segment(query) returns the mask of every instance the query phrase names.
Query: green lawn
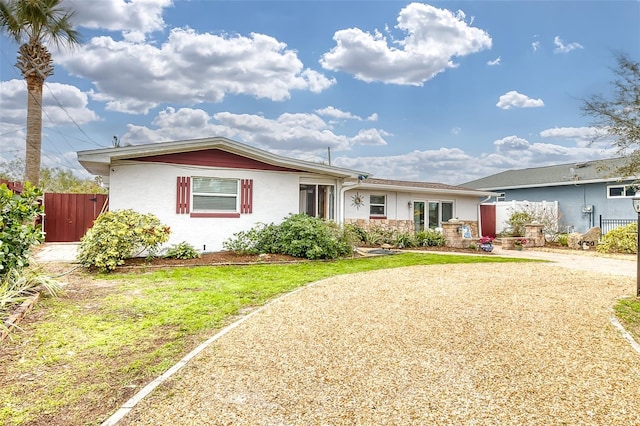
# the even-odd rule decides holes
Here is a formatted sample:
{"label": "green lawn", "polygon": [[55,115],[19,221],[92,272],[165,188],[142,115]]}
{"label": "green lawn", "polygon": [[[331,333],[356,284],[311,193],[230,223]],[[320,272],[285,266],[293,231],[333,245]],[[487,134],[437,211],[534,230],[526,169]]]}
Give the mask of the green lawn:
{"label": "green lawn", "polygon": [[201,342],[244,313],[298,287],[330,276],[406,266],[457,263],[515,262],[524,260],[486,256],[471,256],[413,253],[390,256],[293,264],[180,268],[141,273],[103,275],[93,276],[79,273],[61,297],[43,299],[23,325],[23,332],[17,332],[0,346],[0,423],[10,425],[31,422],[73,425],[98,424],[151,379],[163,372]]}
{"label": "green lawn", "polygon": [[634,338],[638,342],[640,342],[640,298],[631,298],[629,299],[621,299],[614,308],[618,319],[624,327]]}

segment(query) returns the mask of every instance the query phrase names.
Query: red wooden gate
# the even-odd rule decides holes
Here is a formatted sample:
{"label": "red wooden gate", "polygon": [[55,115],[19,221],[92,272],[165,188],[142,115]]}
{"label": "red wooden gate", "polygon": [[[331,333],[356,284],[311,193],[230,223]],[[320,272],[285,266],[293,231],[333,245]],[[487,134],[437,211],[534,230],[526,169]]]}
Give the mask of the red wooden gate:
{"label": "red wooden gate", "polygon": [[44,204],[45,216],[44,220],[45,242],[75,242],[79,241],[85,233],[93,224],[93,222],[102,211],[106,211],[108,198],[106,194],[78,194],[56,193],[45,193],[44,198]]}
{"label": "red wooden gate", "polygon": [[496,205],[480,205],[480,224],[483,236],[487,236],[496,237]]}

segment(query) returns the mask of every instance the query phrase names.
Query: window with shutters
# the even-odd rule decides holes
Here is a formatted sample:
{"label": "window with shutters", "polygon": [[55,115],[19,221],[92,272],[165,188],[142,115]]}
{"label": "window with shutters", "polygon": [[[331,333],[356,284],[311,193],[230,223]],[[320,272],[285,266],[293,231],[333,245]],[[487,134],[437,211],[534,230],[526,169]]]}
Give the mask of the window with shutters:
{"label": "window with shutters", "polygon": [[177,184],[177,196],[176,213],[180,214],[187,213],[194,217],[238,217],[242,214],[252,213],[253,205],[253,179],[231,179],[208,177],[178,177]]}
{"label": "window with shutters", "polygon": [[193,212],[213,213],[218,212],[234,212],[238,211],[238,180],[232,179],[225,179],[202,177],[192,177],[193,186],[192,193],[193,200],[192,207]]}

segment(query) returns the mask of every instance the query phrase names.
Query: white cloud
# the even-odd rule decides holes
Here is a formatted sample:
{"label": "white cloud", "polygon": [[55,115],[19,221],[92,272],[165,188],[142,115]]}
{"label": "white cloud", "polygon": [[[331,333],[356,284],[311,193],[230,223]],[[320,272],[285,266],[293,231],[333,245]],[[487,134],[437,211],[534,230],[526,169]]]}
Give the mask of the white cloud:
{"label": "white cloud", "polygon": [[372,114],[365,119],[368,121],[378,121],[379,118],[377,113],[374,113]]}
{"label": "white cloud", "polygon": [[56,59],[73,74],[93,81],[97,90],[92,95],[93,99],[107,103],[108,110],[132,113],[147,113],[153,108],[164,103],[193,105],[205,102],[221,102],[227,94],[245,95],[279,101],[289,99],[292,90],[307,90],[317,94],[336,82],[313,70],[305,69],[296,52],[287,48],[286,44],[266,35],[254,33],[247,37],[239,35],[233,36],[206,33],[200,34],[190,29],[172,29],[168,38],[160,47],[126,40],[117,41],[107,36],[95,37],[78,52],[60,54]]}
{"label": "white cloud", "polygon": [[500,64],[501,62],[501,57],[499,57],[494,60],[488,61],[487,60],[487,65],[491,66],[495,66]]}
{"label": "white cloud", "polygon": [[612,140],[607,134],[605,130],[594,127],[555,127],[557,128],[547,129],[540,132],[540,136],[546,138],[565,139],[570,140],[580,147],[607,148],[611,147]]}
{"label": "white cloud", "polygon": [[459,127],[455,127],[451,129],[451,134],[456,135],[460,134],[461,130],[463,130]]}
{"label": "white cloud", "polygon": [[540,41],[535,41],[531,43],[532,48],[535,53],[541,46],[541,45]]}
{"label": "white cloud", "polygon": [[348,120],[355,120],[362,121],[362,118],[354,115],[349,112],[345,112],[338,109],[332,106],[328,106],[328,107],[321,109],[314,110],[318,115],[325,116],[337,119]]}
{"label": "white cloud", "polygon": [[211,115],[200,109],[182,108],[178,110],[166,108],[155,117],[152,123],[154,128],[129,124],[128,131],[122,138],[123,143],[130,143],[134,144],[205,137],[214,135],[224,136],[274,152],[297,157],[318,151],[324,152],[328,147],[336,151],[348,150],[357,145],[386,145],[385,137],[391,136],[382,129],[368,128],[359,130],[356,135],[350,136],[334,132],[329,124],[316,114],[294,113],[285,113],[274,119],[248,114],[235,114],[228,112],[221,112]]}
{"label": "white cloud", "polygon": [[567,53],[577,49],[583,49],[582,45],[576,42],[570,43],[565,45],[558,35],[554,39],[554,45],[557,47],[554,49],[554,53]]}
{"label": "white cloud", "polygon": [[162,16],[165,8],[172,6],[173,0],[98,0],[94,1],[80,0],[65,0],[76,13],[74,22],[78,26],[95,29],[105,29],[113,31],[118,31],[146,33],[153,31],[161,30],[166,26]]}
{"label": "white cloud", "polygon": [[513,107],[520,108],[540,107],[544,106],[544,102],[540,99],[532,99],[525,95],[521,94],[516,91],[510,91],[505,94],[500,96],[498,103],[495,105],[499,108],[507,110]]}
{"label": "white cloud", "polygon": [[[45,83],[43,90],[43,127],[50,127],[66,125],[76,123],[80,125],[99,120],[96,113],[88,108],[88,95],[72,85],[51,82],[53,83]],[[27,88],[24,80],[15,79],[0,82],[0,119],[0,123],[22,127],[26,125],[27,108]]]}
{"label": "white cloud", "polygon": [[339,30],[334,35],[336,46],[322,56],[320,62],[325,69],[350,73],[358,79],[368,82],[378,81],[395,84],[420,86],[448,68],[458,66],[452,61],[453,57],[465,56],[491,47],[492,42],[490,37],[485,31],[471,26],[464,21],[464,13],[460,11],[456,14],[444,9],[439,9],[426,4],[412,3],[400,11],[396,28],[405,33],[405,39],[392,41],[398,47],[389,44],[386,38],[377,30],[372,34],[357,28]]}

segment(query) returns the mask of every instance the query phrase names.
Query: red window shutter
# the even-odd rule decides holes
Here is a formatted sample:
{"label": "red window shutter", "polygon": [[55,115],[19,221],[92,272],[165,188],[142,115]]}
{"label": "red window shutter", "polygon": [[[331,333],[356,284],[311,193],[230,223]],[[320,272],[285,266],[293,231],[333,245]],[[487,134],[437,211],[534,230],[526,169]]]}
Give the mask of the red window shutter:
{"label": "red window shutter", "polygon": [[253,179],[241,179],[241,195],[240,214],[248,214],[252,213],[253,193]]}
{"label": "red window shutter", "polygon": [[177,177],[176,205],[176,214],[188,214],[190,211],[190,177]]}

